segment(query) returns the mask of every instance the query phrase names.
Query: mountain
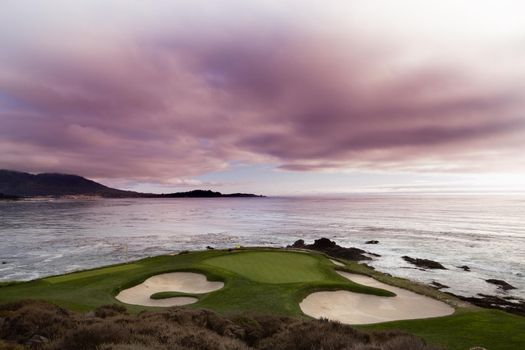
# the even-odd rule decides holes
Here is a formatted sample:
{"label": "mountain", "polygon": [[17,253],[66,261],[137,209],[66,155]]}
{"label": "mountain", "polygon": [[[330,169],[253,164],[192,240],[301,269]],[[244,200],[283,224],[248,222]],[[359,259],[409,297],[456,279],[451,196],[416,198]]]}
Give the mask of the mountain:
{"label": "mountain", "polygon": [[32,197],[37,196],[70,196],[79,195],[109,197],[117,198],[122,197],[140,197],[145,195],[136,192],[114,189],[77,175],[71,175],[51,173],[46,173],[34,175],[32,174],[8,170],[0,170],[0,191],[3,195],[12,196]]}
{"label": "mountain", "polygon": [[27,197],[50,196],[54,197],[71,196],[94,196],[110,198],[205,198],[228,197],[262,197],[257,195],[241,193],[225,194],[208,190],[196,190],[187,192],[183,192],[163,194],[154,194],[120,190],[108,187],[96,182],[77,175],[60,174],[54,173],[32,174],[9,170],[0,170],[0,199],[16,199],[19,197]]}

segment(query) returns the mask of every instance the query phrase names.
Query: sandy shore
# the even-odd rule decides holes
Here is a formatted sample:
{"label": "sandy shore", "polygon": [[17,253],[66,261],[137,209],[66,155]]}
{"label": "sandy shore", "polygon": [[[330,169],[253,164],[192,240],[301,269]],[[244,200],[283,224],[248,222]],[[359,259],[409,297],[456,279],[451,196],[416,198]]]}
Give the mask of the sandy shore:
{"label": "sandy shore", "polygon": [[205,275],[195,273],[183,272],[176,272],[157,275],[149,278],[142,283],[131,288],[123,290],[116,296],[116,299],[124,303],[137,305],[165,307],[185,305],[197,302],[199,299],[192,297],[176,297],[156,300],[150,298],[151,295],[160,292],[174,292],[193,293],[198,294],[211,292],[220,289],[224,286],[224,282],[216,282],[208,281]]}
{"label": "sandy shore", "polygon": [[348,324],[370,324],[397,320],[416,319],[445,316],[453,313],[455,309],[445,303],[404,289],[388,285],[366,276],[337,271],[342,276],[352,281],[360,284],[387,290],[395,293],[396,297],[382,297],[345,291],[332,291],[311,293],[300,304],[301,310],[306,314],[315,318],[326,318]]}

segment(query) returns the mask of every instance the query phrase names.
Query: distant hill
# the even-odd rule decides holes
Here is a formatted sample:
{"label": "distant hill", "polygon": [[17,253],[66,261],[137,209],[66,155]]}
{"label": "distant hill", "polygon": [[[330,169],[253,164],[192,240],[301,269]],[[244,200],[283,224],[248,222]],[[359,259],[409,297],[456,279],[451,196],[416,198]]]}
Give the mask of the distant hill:
{"label": "distant hill", "polygon": [[223,194],[219,192],[215,192],[210,190],[193,190],[193,191],[164,194],[158,195],[159,197],[168,198],[204,198],[227,197],[262,197],[264,196],[258,195],[245,193],[241,193]]}
{"label": "distant hill", "polygon": [[0,200],[17,200],[22,198],[18,196],[9,195],[5,195],[1,193],[0,194]]}
{"label": "distant hill", "polygon": [[39,196],[62,196],[83,195],[119,198],[120,197],[140,197],[144,194],[130,191],[124,191],[111,188],[77,175],[71,175],[51,173],[46,173],[34,175],[27,173],[8,170],[0,170],[0,191],[3,195],[12,196],[30,197]]}
{"label": "distant hill", "polygon": [[32,174],[9,170],[0,170],[0,199],[16,199],[19,197],[33,197],[50,196],[54,197],[73,196],[96,196],[108,198],[204,198],[227,197],[262,197],[256,195],[243,193],[225,194],[208,190],[196,190],[187,192],[183,192],[164,194],[155,194],[121,190],[108,187],[96,182],[77,175],[60,174],[54,173]]}

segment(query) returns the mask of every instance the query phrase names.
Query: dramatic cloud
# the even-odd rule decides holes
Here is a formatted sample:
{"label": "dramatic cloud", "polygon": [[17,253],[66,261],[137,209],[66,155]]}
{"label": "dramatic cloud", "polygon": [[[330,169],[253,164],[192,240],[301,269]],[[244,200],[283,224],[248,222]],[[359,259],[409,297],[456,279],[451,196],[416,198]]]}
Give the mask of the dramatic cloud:
{"label": "dramatic cloud", "polygon": [[[0,16],[0,21],[15,16],[0,28],[0,100],[0,167],[34,171],[63,171],[95,177],[178,183],[188,177],[226,168],[233,162],[277,164],[282,169],[300,171],[360,168],[430,171],[516,170],[525,167],[520,148],[525,136],[525,76],[523,38],[503,34],[483,40],[472,40],[471,34],[447,41],[436,33],[416,35],[387,22],[367,28],[357,17],[348,15],[349,24],[331,14],[319,13],[319,23],[312,8],[295,20],[290,9],[254,4],[245,18],[234,16],[248,9],[237,3],[232,15],[214,8],[201,14],[195,8],[182,6],[176,15],[166,15],[175,9],[159,2],[156,11],[149,12],[138,3],[130,2],[130,16],[117,15],[123,5],[116,1],[108,9],[116,18],[92,10],[82,24],[82,13],[54,23],[14,6]],[[36,22],[34,31],[22,28],[28,17]],[[41,15],[55,18],[59,13]]]}

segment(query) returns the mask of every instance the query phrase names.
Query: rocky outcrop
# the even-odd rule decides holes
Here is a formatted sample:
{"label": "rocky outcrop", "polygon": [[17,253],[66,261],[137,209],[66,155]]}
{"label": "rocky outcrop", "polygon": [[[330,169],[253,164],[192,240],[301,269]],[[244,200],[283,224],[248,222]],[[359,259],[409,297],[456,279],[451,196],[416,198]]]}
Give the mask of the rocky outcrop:
{"label": "rocky outcrop", "polygon": [[368,240],[370,241],[366,241],[365,244],[379,244],[379,241],[377,240]]}
{"label": "rocky outcrop", "polygon": [[438,262],[432,260],[426,259],[414,258],[407,256],[403,256],[402,258],[406,261],[412,264],[425,269],[446,269],[443,265]]}
{"label": "rocky outcrop", "polygon": [[442,284],[436,281],[434,281],[429,285],[436,289],[440,290],[441,289],[450,288],[449,286]]}
{"label": "rocky outcrop", "polygon": [[511,297],[502,297],[490,295],[482,294],[476,294],[478,296],[468,297],[447,293],[455,296],[460,299],[481,307],[488,308],[497,309],[501,310],[518,315],[525,316],[525,300],[517,298]]}
{"label": "rocky outcrop", "polygon": [[[333,257],[340,258],[353,261],[370,260],[372,259],[365,254],[371,254],[361,249],[353,247],[342,247],[336,244],[337,243],[326,238],[322,238],[315,240],[313,244],[305,244],[304,240],[298,240],[292,245],[287,247],[290,248],[307,249],[322,252]],[[375,256],[379,256],[378,254],[372,254]]]}
{"label": "rocky outcrop", "polygon": [[515,289],[517,288],[513,286],[506,282],[502,280],[494,279],[487,279],[486,282],[489,283],[496,285],[501,289],[505,291]]}

